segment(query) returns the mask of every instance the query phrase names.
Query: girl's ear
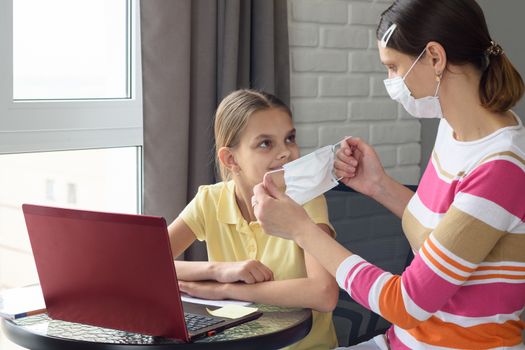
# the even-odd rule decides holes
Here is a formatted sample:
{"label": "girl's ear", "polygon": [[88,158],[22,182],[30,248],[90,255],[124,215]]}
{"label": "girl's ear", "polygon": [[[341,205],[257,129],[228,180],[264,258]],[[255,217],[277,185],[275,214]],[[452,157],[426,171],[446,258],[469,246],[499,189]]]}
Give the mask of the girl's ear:
{"label": "girl's ear", "polygon": [[228,172],[235,173],[233,174],[238,173],[240,168],[239,167],[235,160],[235,158],[231,148],[227,147],[221,147],[218,151],[218,158],[222,165],[224,167],[230,171]]}
{"label": "girl's ear", "polygon": [[437,42],[431,42],[427,43],[427,51],[430,55],[435,72],[436,76],[441,76],[444,71],[446,67],[447,61],[446,52],[442,45]]}

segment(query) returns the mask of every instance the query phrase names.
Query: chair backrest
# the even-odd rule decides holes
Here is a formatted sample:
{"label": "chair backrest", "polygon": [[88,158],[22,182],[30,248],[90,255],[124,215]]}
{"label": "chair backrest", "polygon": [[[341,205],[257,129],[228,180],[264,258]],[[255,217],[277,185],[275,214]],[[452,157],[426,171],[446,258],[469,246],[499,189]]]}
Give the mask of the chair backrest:
{"label": "chair backrest", "polygon": [[[325,194],[328,205],[330,220],[337,233],[336,240],[351,251],[383,269],[399,275],[411,261],[413,257],[411,249],[401,228],[401,220],[392,213],[372,199],[348,188],[343,184]],[[340,346],[348,346],[370,338],[377,334],[383,333],[390,325],[387,321],[353,301],[345,291],[340,291],[339,301],[334,313],[334,321]],[[415,191],[417,186],[406,186]]]}

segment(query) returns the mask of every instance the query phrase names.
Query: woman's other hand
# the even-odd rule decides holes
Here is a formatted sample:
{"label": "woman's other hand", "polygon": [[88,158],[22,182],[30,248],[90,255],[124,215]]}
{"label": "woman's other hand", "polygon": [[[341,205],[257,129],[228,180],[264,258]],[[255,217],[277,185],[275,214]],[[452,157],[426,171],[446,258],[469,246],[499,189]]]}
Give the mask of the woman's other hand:
{"label": "woman's other hand", "polygon": [[341,147],[336,153],[336,158],[334,163],[335,175],[347,186],[359,192],[372,197],[379,191],[386,176],[385,172],[377,154],[374,149],[360,138],[349,137],[341,143]]}
{"label": "woman's other hand", "polygon": [[250,284],[274,280],[273,279],[273,274],[272,270],[258,260],[244,260],[246,261],[232,262],[226,262],[216,263],[214,268],[218,270],[214,274],[218,282],[228,283],[237,282],[242,282]]}
{"label": "woman's other hand", "polygon": [[254,196],[252,199],[252,203],[255,215],[265,232],[268,234],[288,239],[295,240],[302,231],[302,227],[306,225],[315,225],[308,216],[305,210],[288,196],[280,191],[274,183],[271,177],[265,175],[262,183],[254,186]]}

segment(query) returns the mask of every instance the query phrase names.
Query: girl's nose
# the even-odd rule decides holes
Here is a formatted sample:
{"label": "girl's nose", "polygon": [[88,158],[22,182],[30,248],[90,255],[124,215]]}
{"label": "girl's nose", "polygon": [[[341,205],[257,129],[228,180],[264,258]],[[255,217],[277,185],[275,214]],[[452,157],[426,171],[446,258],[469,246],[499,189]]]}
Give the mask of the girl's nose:
{"label": "girl's nose", "polygon": [[279,160],[283,159],[287,159],[290,155],[291,152],[290,151],[287,147],[283,147],[283,149],[279,151],[278,158]]}

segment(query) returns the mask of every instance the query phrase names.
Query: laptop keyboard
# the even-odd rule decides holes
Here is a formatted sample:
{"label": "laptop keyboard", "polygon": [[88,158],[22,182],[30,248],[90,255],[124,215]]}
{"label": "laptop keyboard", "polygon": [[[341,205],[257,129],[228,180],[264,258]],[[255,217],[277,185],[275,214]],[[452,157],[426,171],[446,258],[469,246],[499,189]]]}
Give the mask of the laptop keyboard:
{"label": "laptop keyboard", "polygon": [[185,313],[185,318],[187,329],[194,332],[200,329],[208,327],[220,323],[225,321],[219,318],[203,315],[197,314]]}

